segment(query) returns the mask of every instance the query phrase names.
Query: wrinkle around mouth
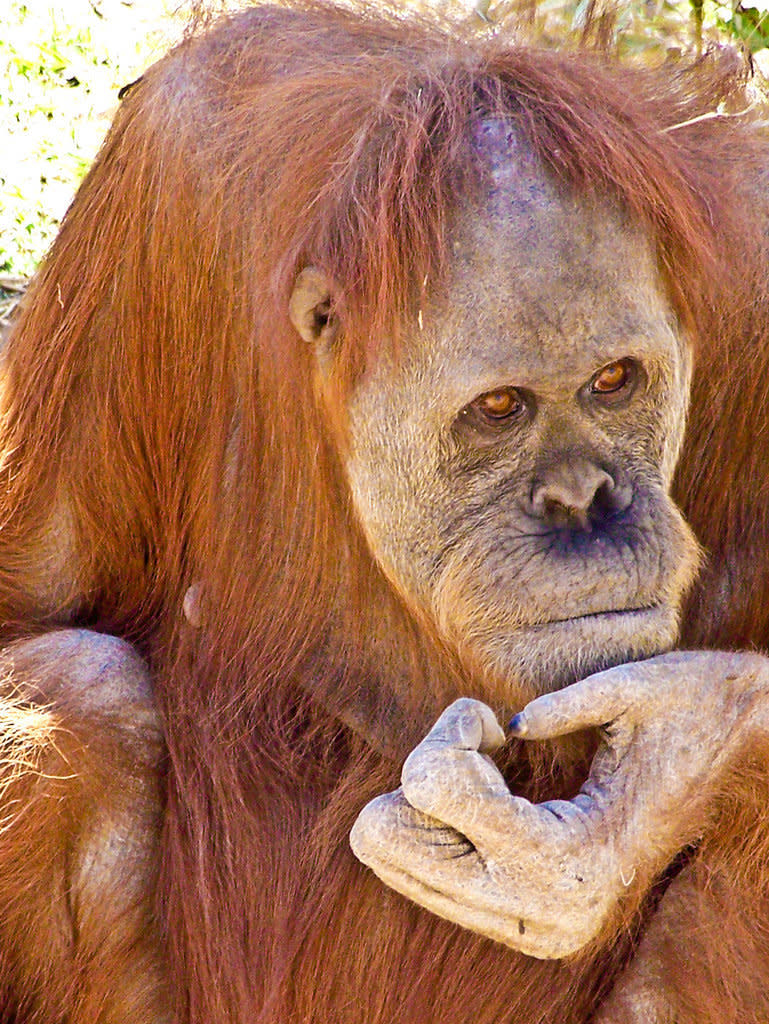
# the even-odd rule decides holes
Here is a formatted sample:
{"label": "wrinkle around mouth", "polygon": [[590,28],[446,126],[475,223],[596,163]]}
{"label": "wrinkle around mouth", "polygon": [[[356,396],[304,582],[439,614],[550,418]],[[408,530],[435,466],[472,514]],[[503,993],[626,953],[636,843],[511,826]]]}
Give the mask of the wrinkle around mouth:
{"label": "wrinkle around mouth", "polygon": [[604,620],[613,617],[622,617],[657,612],[662,606],[658,603],[638,607],[609,609],[562,618],[548,620],[531,624],[525,628],[532,630],[543,630],[555,626],[594,621]]}

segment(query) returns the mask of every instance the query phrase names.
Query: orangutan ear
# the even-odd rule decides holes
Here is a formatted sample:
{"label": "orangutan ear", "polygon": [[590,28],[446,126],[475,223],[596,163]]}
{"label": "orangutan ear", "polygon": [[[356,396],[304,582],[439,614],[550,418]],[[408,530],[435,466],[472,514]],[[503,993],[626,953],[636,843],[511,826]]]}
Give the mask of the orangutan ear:
{"label": "orangutan ear", "polygon": [[289,302],[289,315],[292,323],[302,338],[321,352],[326,353],[330,350],[336,338],[338,331],[337,319],[332,311],[332,285],[326,274],[316,267],[310,266],[302,270],[296,280]]}

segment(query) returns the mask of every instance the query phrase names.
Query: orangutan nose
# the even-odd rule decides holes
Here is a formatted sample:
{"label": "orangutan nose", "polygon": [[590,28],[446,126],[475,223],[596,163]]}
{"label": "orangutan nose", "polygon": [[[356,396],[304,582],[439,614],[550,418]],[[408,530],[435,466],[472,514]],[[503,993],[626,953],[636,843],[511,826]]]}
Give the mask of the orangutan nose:
{"label": "orangutan nose", "polygon": [[613,475],[587,457],[571,455],[540,471],[532,487],[530,498],[530,514],[542,520],[549,528],[589,531],[625,510],[632,500],[632,488],[619,472]]}

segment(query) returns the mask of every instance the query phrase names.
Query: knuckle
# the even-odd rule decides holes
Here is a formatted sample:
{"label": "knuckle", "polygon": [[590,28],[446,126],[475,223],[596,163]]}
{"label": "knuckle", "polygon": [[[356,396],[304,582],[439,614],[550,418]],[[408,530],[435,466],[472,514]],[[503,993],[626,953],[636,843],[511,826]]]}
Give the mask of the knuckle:
{"label": "knuckle", "polygon": [[416,750],[404,763],[401,780],[404,796],[411,806],[426,813],[433,812],[442,805],[451,789],[449,780],[450,774],[444,758],[437,754]]}
{"label": "knuckle", "polygon": [[446,710],[444,714],[454,713],[458,715],[462,715],[470,713],[474,715],[480,715],[485,705],[477,699],[468,697],[460,697],[453,702]]}
{"label": "knuckle", "polygon": [[398,828],[398,802],[394,798],[395,794],[385,794],[376,798],[366,805],[359,814],[350,832],[350,845],[357,858],[366,863],[379,859],[383,852],[392,848]]}
{"label": "knuckle", "polygon": [[460,698],[452,703],[442,714],[434,727],[423,742],[426,745],[471,747],[476,748],[482,739],[485,706],[480,702],[471,698]]}

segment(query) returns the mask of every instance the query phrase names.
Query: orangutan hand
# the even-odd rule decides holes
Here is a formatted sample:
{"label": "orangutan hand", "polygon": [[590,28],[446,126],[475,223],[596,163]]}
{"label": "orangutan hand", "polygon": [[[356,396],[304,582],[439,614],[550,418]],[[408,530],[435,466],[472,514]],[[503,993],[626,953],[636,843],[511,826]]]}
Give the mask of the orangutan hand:
{"label": "orangutan hand", "polygon": [[735,762],[755,731],[769,725],[769,660],[758,655],[697,652],[670,654],[608,670],[532,701],[511,723],[513,735],[531,740],[554,737],[592,726],[602,726],[603,741],[582,791],[572,800],[534,804],[513,795],[487,753],[504,743],[504,735],[490,709],[476,700],[460,699],[449,707],[403,765],[402,788],[373,800],[361,813],[350,836],[354,853],[390,886],[440,916],[537,958],[557,958],[573,953],[597,936],[623,892],[633,882],[647,885],[681,848],[703,833],[708,802],[720,772]]}

